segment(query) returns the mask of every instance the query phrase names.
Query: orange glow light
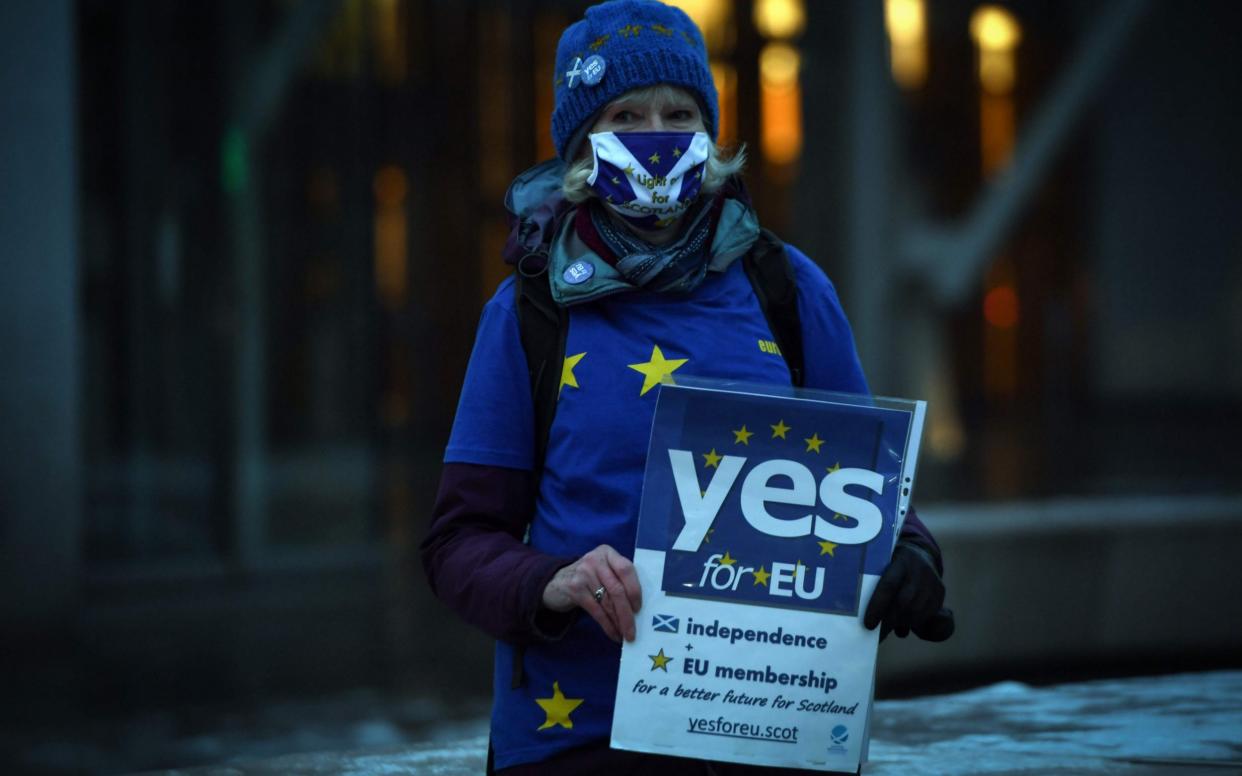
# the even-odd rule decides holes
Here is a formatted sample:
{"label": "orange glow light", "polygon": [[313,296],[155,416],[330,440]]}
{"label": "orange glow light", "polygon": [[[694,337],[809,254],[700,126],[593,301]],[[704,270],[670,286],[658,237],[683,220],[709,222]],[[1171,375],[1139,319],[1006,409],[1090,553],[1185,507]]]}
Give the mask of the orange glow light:
{"label": "orange glow light", "polygon": [[984,300],[984,317],[988,324],[994,327],[1002,329],[1009,329],[1015,327],[1019,320],[1019,298],[1013,286],[1002,285],[993,288],[986,293]]}
{"label": "orange glow light", "polygon": [[926,80],[927,72],[926,12],[923,0],[885,0],[885,22],[890,44],[890,66],[894,79],[903,89],[919,88]]}
{"label": "orange glow light", "polygon": [[372,14],[375,64],[377,73],[382,80],[396,86],[404,81],[407,70],[407,43],[405,34],[404,5],[397,0],[372,0]]}
{"label": "orange glow light", "polygon": [[373,183],[376,205],[373,223],[375,279],[377,292],[384,305],[390,309],[398,309],[405,304],[408,291],[408,227],[406,211],[404,206],[408,191],[408,180],[404,171],[398,166],[387,166],[377,171]]}
{"label": "orange glow light", "polygon": [[802,133],[801,98],[799,82],[800,54],[793,46],[781,42],[765,45],[760,56],[761,94],[761,149],[766,160],[775,165],[787,165],[797,160],[801,154]]}
{"label": "orange glow light", "polygon": [[678,8],[685,12],[698,27],[702,33],[709,52],[713,55],[730,53],[734,46],[735,31],[733,23],[733,11],[732,4],[726,0],[667,0],[667,4]]}
{"label": "orange glow light", "polygon": [[776,39],[787,39],[799,37],[805,26],[805,10],[802,0],[758,0],[754,7],[754,20],[756,28],[764,37]]}
{"label": "orange glow light", "polygon": [[718,143],[722,146],[730,148],[736,141],[736,101],[737,83],[736,70],[732,65],[714,61],[710,64],[713,80],[718,93],[719,111]]}
{"label": "orange glow light", "polygon": [[1015,49],[1022,37],[1021,26],[1011,12],[997,6],[985,5],[980,7],[971,15],[970,32],[977,46],[980,83],[986,92],[997,95],[1007,94],[1013,90],[1016,79]]}

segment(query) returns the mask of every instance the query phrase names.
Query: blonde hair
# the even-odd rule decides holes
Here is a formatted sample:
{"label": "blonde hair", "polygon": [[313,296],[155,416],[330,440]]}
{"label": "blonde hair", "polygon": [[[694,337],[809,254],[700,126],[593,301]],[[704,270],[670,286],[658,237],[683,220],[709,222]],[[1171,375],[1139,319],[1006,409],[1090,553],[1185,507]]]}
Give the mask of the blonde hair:
{"label": "blonde hair", "polygon": [[[709,148],[701,190],[704,195],[714,193],[732,176],[741,173],[747,159],[745,145],[740,146],[733,154],[714,142]],[[595,195],[586,182],[594,168],[594,159],[584,151],[577,160],[568,165],[563,177],[562,190],[565,197],[570,203],[578,204]],[[668,100],[677,95],[689,94],[688,90],[667,84],[659,84],[633,90],[622,95],[616,101],[627,99],[659,99]],[[585,139],[585,133],[578,140],[579,145]]]}

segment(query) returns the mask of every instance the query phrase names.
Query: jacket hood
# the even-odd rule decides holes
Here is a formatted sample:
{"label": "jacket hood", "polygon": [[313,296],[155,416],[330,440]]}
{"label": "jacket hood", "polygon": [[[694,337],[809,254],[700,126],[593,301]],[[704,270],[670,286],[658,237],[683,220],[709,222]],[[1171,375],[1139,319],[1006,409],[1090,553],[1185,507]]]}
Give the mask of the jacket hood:
{"label": "jacket hood", "polygon": [[559,223],[572,206],[564,197],[561,188],[566,164],[559,159],[551,159],[535,166],[518,175],[511,184],[505,196],[505,202],[510,230],[502,255],[506,263],[517,267],[526,274],[538,274],[546,267],[549,247],[555,236]]}

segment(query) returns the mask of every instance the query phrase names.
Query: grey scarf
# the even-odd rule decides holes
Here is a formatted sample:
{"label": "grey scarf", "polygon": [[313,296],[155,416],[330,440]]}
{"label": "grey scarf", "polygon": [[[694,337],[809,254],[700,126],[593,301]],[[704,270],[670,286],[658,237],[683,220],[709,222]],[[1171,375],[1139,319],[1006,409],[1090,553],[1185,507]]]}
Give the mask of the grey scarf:
{"label": "grey scarf", "polygon": [[661,292],[689,292],[696,288],[706,276],[711,258],[709,251],[713,204],[710,198],[701,202],[687,217],[692,219],[682,235],[676,241],[664,246],[655,246],[634,235],[625,228],[614,223],[598,202],[592,202],[590,210],[593,226],[601,239],[618,258],[616,269],[631,285]]}

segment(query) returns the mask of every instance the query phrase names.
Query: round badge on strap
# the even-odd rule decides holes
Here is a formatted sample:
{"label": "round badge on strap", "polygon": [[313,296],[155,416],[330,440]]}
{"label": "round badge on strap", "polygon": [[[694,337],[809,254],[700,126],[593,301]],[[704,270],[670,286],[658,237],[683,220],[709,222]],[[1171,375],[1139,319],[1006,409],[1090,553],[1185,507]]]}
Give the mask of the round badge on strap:
{"label": "round badge on strap", "polygon": [[587,262],[579,260],[575,262],[565,269],[563,273],[563,278],[565,282],[573,285],[577,285],[585,282],[591,278],[595,273],[595,269],[593,265]]}

